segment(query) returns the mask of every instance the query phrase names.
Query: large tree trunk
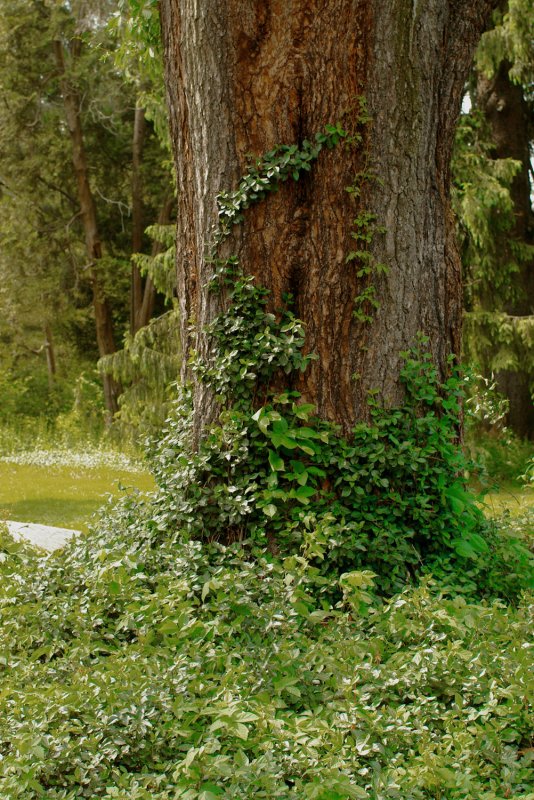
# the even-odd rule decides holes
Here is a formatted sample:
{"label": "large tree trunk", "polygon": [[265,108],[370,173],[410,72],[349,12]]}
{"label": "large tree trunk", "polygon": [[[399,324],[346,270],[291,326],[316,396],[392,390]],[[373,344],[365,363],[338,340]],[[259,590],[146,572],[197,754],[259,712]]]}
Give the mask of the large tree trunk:
{"label": "large tree trunk", "polygon": [[[362,148],[344,147],[323,151],[309,176],[283,185],[280,191],[246,212],[245,222],[235,234],[235,250],[244,269],[272,292],[272,308],[280,307],[286,291],[295,297],[295,312],[306,324],[307,348],[319,357],[295,385],[322,416],[340,423],[345,431],[367,414],[368,389],[377,389],[386,405],[400,401],[399,379],[400,352],[412,345],[419,331],[429,336],[432,353],[442,375],[447,371],[447,356],[460,350],[461,279],[449,202],[449,162],[462,91],[476,45],[495,0],[430,0],[424,4],[406,0],[265,0],[261,3],[238,0],[161,0],[161,12],[171,129],[178,179],[178,282],[184,350],[206,351],[203,329],[218,311],[220,300],[203,289],[213,269],[205,257],[216,217],[215,195],[220,189],[233,189],[246,169],[247,153],[260,155],[277,145],[298,143],[338,120],[349,130],[358,113],[358,98],[365,95],[372,116]],[[379,306],[370,325],[354,318],[354,301],[370,280],[357,278],[358,265],[345,259],[356,246],[351,236],[354,218],[367,209],[386,230],[370,244],[374,258],[387,266],[388,274],[373,280]],[[196,424],[201,428],[217,413],[207,387],[196,386]],[[346,190],[359,172],[375,178],[361,182],[363,191],[357,201]]]}
{"label": "large tree trunk", "polygon": [[[531,203],[529,126],[528,121],[528,108],[521,86],[512,83],[509,77],[509,64],[503,62],[495,76],[489,79],[480,73],[477,82],[477,107],[482,110],[489,125],[494,146],[493,154],[496,159],[513,158],[521,163],[521,169],[514,178],[511,188],[515,217],[515,226],[510,236],[519,243],[534,245],[534,216]],[[509,411],[506,421],[515,432],[524,437],[534,437],[534,406],[529,386],[534,379],[533,366],[526,363],[521,371],[502,371],[497,377],[499,388],[509,400]],[[504,309],[509,314],[515,316],[525,316],[534,314],[534,258],[520,263],[520,270],[515,278],[519,298]]]}
{"label": "large tree trunk", "polygon": [[[81,102],[76,89],[70,81],[66,72],[63,45],[60,40],[54,40],[54,51],[61,84],[65,114],[72,144],[72,159],[77,182],[78,195],[85,236],[86,251],[89,265],[93,297],[97,344],[100,358],[116,351],[113,330],[112,311],[104,290],[99,272],[98,263],[102,256],[102,246],[99,234],[95,205],[89,179],[89,174],[80,115]],[[109,375],[102,375],[105,403],[110,419],[118,411],[118,398],[121,392],[120,384]],[[72,48],[71,54],[75,60],[78,55],[82,40],[74,39],[71,44]]]}

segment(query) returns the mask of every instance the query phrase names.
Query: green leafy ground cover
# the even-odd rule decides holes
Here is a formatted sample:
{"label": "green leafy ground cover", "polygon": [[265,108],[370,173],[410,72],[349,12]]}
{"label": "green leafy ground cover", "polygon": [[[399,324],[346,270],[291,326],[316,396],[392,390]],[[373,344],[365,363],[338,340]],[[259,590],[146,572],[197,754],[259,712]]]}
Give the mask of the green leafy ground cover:
{"label": "green leafy ground cover", "polygon": [[532,698],[533,652],[529,642],[533,607],[526,597],[514,608],[497,601],[476,604],[442,594],[427,581],[382,603],[374,594],[371,574],[364,571],[342,577],[339,603],[327,602],[320,573],[296,556],[280,562],[236,543],[230,547],[184,540],[180,533],[160,530],[151,513],[128,501],[102,522],[95,533],[69,545],[65,551],[44,559],[3,533],[0,543],[0,670],[0,795],[8,800],[119,798],[123,800],[198,800],[270,798],[323,800],[413,798],[500,800],[533,800]]}
{"label": "green leafy ground cover", "polygon": [[[372,571],[354,568],[335,579],[305,557],[305,547],[284,559],[247,539],[227,546],[209,540],[209,528],[201,538],[191,538],[175,517],[187,494],[171,479],[176,452],[170,446],[174,428],[172,424],[154,458],[160,488],[146,499],[129,497],[104,510],[89,532],[48,557],[0,532],[0,796],[9,800],[117,798],[124,800],[201,800],[266,798],[325,800],[534,800],[533,697],[534,654],[531,643],[532,597],[525,593],[508,603],[492,598],[476,602],[430,577],[390,598],[380,598]],[[534,515],[527,505],[513,517],[501,519],[492,535],[526,537]],[[74,469],[47,455],[48,464],[24,466],[42,474]]]}
{"label": "green leafy ground cover", "polygon": [[[214,395],[221,414],[195,443],[193,400],[186,386],[150,458],[158,490],[149,498],[128,498],[105,512],[90,534],[68,544],[64,551],[45,558],[3,533],[0,545],[0,796],[8,798],[67,800],[114,797],[123,800],[216,800],[220,798],[468,800],[534,800],[532,690],[530,560],[522,517],[515,531],[506,522],[487,522],[466,482],[468,464],[457,444],[462,380],[454,366],[443,384],[421,339],[404,357],[405,400],[398,409],[383,409],[371,398],[369,421],[357,424],[349,438],[323,420],[293,390],[274,394],[275,377],[306,369],[303,326],[288,306],[277,316],[267,311],[266,291],[241,272],[235,258],[219,259],[215,246],[213,291],[224,292],[229,304],[208,328],[209,353],[192,359],[191,369]],[[221,244],[248,205],[290,174],[296,179],[321,149],[309,143],[303,151],[285,147],[272,152],[244,177],[238,192],[219,196],[220,226],[214,245]],[[343,132],[332,126],[315,141],[332,147]]]}

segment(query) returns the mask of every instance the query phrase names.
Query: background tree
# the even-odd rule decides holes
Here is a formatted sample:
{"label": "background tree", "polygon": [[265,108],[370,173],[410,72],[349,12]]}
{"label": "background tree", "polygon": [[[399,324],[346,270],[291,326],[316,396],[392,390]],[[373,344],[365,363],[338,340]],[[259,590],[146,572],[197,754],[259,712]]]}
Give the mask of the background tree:
{"label": "background tree", "polygon": [[[4,245],[0,259],[4,287],[3,300],[18,321],[4,332],[11,351],[16,352],[15,340],[25,341],[31,312],[40,331],[48,324],[58,348],[57,371],[61,377],[96,363],[98,357],[115,349],[128,325],[128,317],[139,316],[141,306],[146,320],[154,309],[154,293],[136,298],[139,308],[130,308],[130,255],[133,249],[151,247],[149,238],[138,233],[140,224],[155,221],[167,203],[163,153],[151,122],[147,123],[142,150],[133,148],[136,92],[109,58],[116,46],[105,25],[115,4],[103,4],[89,8],[82,4],[42,3],[37,0],[14,0],[4,5],[1,32],[2,129],[0,137],[3,218],[0,224]],[[105,377],[108,412],[115,412],[117,389],[111,375]],[[34,331],[29,347],[43,356],[52,349],[44,347]],[[30,288],[23,277],[33,275]]]}
{"label": "background tree", "polygon": [[507,424],[521,436],[534,436],[534,405],[532,398],[534,379],[534,220],[531,192],[531,145],[533,134],[533,102],[532,87],[534,58],[532,31],[534,8],[531,0],[511,0],[505,13],[497,11],[492,29],[484,34],[477,50],[476,67],[471,82],[471,111],[462,120],[457,145],[455,164],[456,204],[461,222],[462,254],[466,279],[466,355],[480,367],[488,378],[495,371],[499,389],[509,401]]}

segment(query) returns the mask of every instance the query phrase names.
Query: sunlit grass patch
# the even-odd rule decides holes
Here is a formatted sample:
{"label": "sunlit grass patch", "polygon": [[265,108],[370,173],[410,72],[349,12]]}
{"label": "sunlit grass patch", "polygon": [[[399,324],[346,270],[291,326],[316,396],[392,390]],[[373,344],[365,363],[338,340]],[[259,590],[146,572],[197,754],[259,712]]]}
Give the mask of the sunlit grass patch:
{"label": "sunlit grass patch", "polygon": [[534,486],[519,486],[516,484],[508,483],[493,489],[485,496],[484,508],[487,514],[493,517],[501,514],[507,510],[512,517],[521,516],[530,511],[534,511]]}
{"label": "sunlit grass patch", "polygon": [[91,517],[105,502],[109,495],[118,496],[124,493],[124,487],[148,492],[154,488],[153,478],[146,472],[137,472],[110,466],[87,467],[74,464],[57,464],[52,459],[49,465],[0,462],[0,519],[10,519],[23,522],[36,522],[41,524],[85,530]]}

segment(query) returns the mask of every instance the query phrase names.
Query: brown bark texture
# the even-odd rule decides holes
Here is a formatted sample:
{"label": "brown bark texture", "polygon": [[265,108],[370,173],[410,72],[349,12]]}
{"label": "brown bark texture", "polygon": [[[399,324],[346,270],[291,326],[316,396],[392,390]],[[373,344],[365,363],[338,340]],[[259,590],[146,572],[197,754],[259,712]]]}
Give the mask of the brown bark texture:
{"label": "brown bark texture", "polygon": [[[160,0],[171,130],[178,181],[178,287],[184,350],[207,351],[203,330],[220,308],[221,300],[204,290],[212,269],[205,256],[216,219],[215,195],[222,189],[234,189],[246,169],[248,154],[260,155],[279,144],[297,144],[338,120],[349,132],[357,117],[360,97],[365,96],[371,116],[361,147],[341,146],[321,153],[309,176],[284,184],[279,191],[245,213],[245,222],[235,233],[234,249],[243,269],[271,291],[271,308],[279,308],[286,292],[293,294],[296,314],[305,322],[308,349],[319,356],[294,385],[324,418],[340,423],[345,432],[366,415],[368,391],[375,388],[384,402],[392,406],[403,396],[399,383],[400,353],[412,345],[419,331],[429,337],[434,360],[444,376],[448,354],[460,351],[461,279],[448,191],[451,148],[463,89],[476,43],[488,20],[495,0],[268,0]],[[355,218],[363,212],[371,212],[386,232],[375,236],[370,249],[375,260],[386,265],[388,274],[372,278],[379,304],[369,325],[354,318],[355,299],[367,287],[370,278],[356,276],[360,265],[346,256],[357,247],[351,234]],[[195,398],[197,419],[205,425],[216,412],[207,387],[197,386]],[[357,199],[347,191],[359,173],[361,193]]]}
{"label": "brown bark texture", "polygon": [[[516,241],[534,246],[534,216],[531,200],[530,168],[529,111],[522,87],[511,82],[509,75],[510,64],[503,62],[495,75],[489,78],[480,73],[477,80],[477,105],[482,110],[489,126],[494,145],[493,154],[496,159],[512,158],[520,162],[521,168],[513,179],[511,193],[516,221],[511,235]],[[519,436],[534,438],[534,406],[531,393],[531,386],[534,382],[534,364],[524,364],[521,371],[505,370],[497,375],[498,388],[509,400],[509,411],[506,422]],[[525,316],[534,314],[534,259],[520,263],[520,269],[515,278],[519,292],[517,301],[504,308],[507,313],[514,316]]]}
{"label": "brown bark texture", "polygon": [[[66,119],[72,145],[72,159],[77,183],[78,197],[83,224],[88,262],[92,288],[97,344],[100,357],[116,352],[113,331],[112,311],[104,290],[98,269],[98,262],[102,257],[102,246],[99,234],[95,203],[90,183],[88,164],[80,115],[81,101],[75,86],[70,81],[66,70],[63,43],[59,40],[54,40],[54,50],[60,81]],[[108,414],[112,417],[118,410],[118,400],[121,390],[120,384],[109,375],[102,375],[105,403]],[[79,54],[82,40],[74,39],[71,43],[71,56],[75,59]]]}

